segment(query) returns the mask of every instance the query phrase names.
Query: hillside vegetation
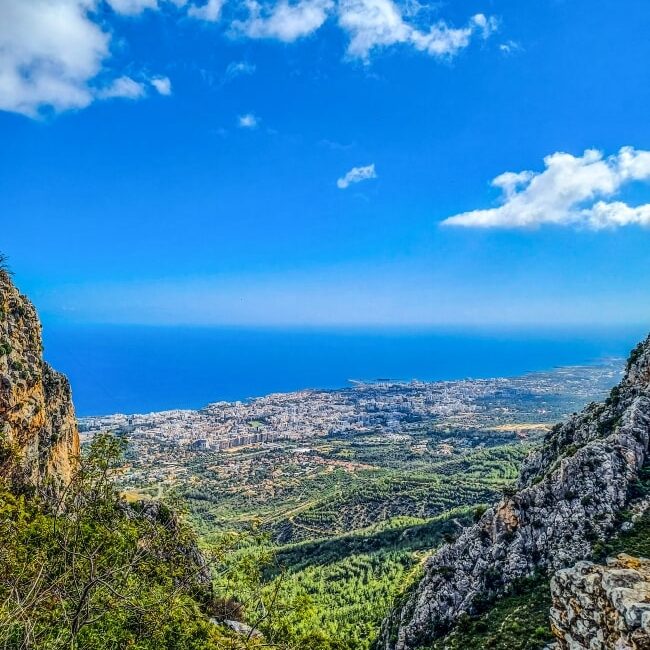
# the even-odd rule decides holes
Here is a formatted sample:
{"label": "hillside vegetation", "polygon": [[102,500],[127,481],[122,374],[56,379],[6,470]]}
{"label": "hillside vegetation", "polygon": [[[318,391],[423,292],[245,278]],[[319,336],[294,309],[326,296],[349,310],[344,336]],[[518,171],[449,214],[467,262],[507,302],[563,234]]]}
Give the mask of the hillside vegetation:
{"label": "hillside vegetation", "polygon": [[[474,524],[492,516],[488,504],[513,493],[521,459],[536,445],[536,432],[548,428],[539,418],[575,402],[574,384],[600,391],[599,381],[584,381],[585,371],[568,374],[567,399],[553,392],[559,384],[547,376],[525,381],[525,390],[507,391],[502,380],[492,398],[484,395],[452,418],[408,419],[404,429],[344,431],[337,427],[313,438],[305,450],[301,440],[200,454],[164,440],[153,452],[167,470],[162,472],[145,449],[142,457],[151,467],[143,467],[125,439],[100,432],[81,452],[68,380],[43,363],[40,327],[33,305],[14,288],[0,260],[0,644],[8,650],[240,650],[263,647],[281,650],[371,650],[379,637],[382,622],[394,603],[403,603],[438,556],[472,530]],[[531,581],[515,581],[495,608],[474,618],[463,616],[442,647],[504,647],[504,638],[522,649],[548,637],[543,622],[547,608],[544,577]],[[614,396],[598,413],[604,427],[613,421],[607,410],[615,408]],[[640,553],[646,549],[642,538],[625,542]],[[644,474],[633,488],[641,495],[647,492]],[[511,423],[513,398],[518,423],[533,423],[533,428]],[[541,449],[549,462],[558,460],[547,445]]]}
{"label": "hillside vegetation", "polygon": [[34,495],[17,495],[5,489],[0,490],[0,640],[4,648],[32,648],[42,650],[70,648],[135,648],[142,650],[165,648],[218,650],[233,645],[202,612],[202,608],[210,607],[211,591],[209,582],[202,578],[203,568],[191,554],[194,541],[190,530],[178,522],[168,510],[158,507],[154,513],[137,508],[127,508],[121,503],[112,481],[111,470],[119,456],[119,441],[103,436],[95,441],[63,495],[55,504],[41,501]]}
{"label": "hillside vegetation", "polygon": [[[320,494],[307,483],[303,495],[306,507],[291,507],[288,514],[265,518],[262,513],[256,520],[251,502],[247,502],[250,521],[257,522],[257,533],[243,532],[239,517],[232,519],[231,530],[241,535],[242,544],[226,561],[225,578],[217,579],[217,589],[236,599],[252,600],[253,593],[242,594],[239,567],[261,566],[262,593],[274,595],[283,619],[274,632],[278,640],[293,647],[317,650],[369,650],[376,640],[381,622],[396,598],[419,578],[422,562],[435,548],[453,539],[483,512],[486,504],[497,498],[515,480],[517,461],[527,452],[521,444],[477,450],[461,459],[439,461],[440,473],[429,474],[383,469],[361,472],[356,475],[336,471],[327,475]],[[229,497],[193,500],[194,491],[186,494],[189,510],[207,545],[223,536],[210,526],[208,513],[214,513],[216,521],[223,521],[230,508]],[[260,510],[286,512],[284,499],[267,495]],[[285,536],[293,541],[283,543]]]}

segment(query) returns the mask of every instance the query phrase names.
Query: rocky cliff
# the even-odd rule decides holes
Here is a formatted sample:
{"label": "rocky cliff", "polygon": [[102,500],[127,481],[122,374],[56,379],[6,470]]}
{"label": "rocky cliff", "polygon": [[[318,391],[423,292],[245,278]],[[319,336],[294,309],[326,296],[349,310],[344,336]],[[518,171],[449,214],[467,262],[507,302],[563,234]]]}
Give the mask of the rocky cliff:
{"label": "rocky cliff", "polygon": [[547,436],[541,449],[527,460],[514,493],[486,512],[474,526],[464,530],[456,541],[443,547],[427,561],[423,579],[384,623],[379,646],[387,650],[415,650],[442,633],[462,614],[474,612],[504,592],[517,580],[543,570],[553,571],[571,566],[577,561],[590,557],[594,544],[606,538],[617,526],[617,516],[627,503],[639,471],[647,458],[650,427],[650,342],[649,338],[632,352],[624,378],[605,403],[591,405],[564,424],[556,426]]}
{"label": "rocky cliff", "polygon": [[16,288],[6,270],[0,270],[0,476],[14,488],[35,487],[39,489],[55,490],[70,479],[79,451],[79,439],[69,383],[66,378],[49,367],[42,359],[41,326],[34,307]]}
{"label": "rocky cliff", "polygon": [[551,611],[551,625],[558,642],[553,646],[559,650],[606,650],[613,648],[620,650],[650,650],[650,561],[622,554],[608,561],[606,566],[598,565],[585,561],[576,563],[575,567],[558,571],[551,581],[553,604]]}

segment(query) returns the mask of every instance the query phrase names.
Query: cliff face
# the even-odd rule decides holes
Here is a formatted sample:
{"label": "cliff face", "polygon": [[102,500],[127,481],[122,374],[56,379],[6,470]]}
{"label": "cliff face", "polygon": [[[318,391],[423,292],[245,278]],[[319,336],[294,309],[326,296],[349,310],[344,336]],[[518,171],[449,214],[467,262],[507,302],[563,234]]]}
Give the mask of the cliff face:
{"label": "cliff face", "polygon": [[548,434],[541,450],[527,460],[515,493],[485,513],[476,525],[465,530],[455,542],[441,548],[425,565],[425,574],[419,585],[383,624],[380,647],[388,650],[413,650],[425,644],[452,624],[461,614],[473,612],[483,603],[501,594],[517,579],[529,576],[539,569],[559,570],[590,556],[595,543],[603,539],[615,528],[618,514],[627,503],[630,488],[647,457],[650,428],[650,342],[650,338],[632,352],[625,377],[605,404],[593,404],[564,424],[556,427]]}
{"label": "cliff face", "polygon": [[551,612],[551,622],[554,633],[558,640],[554,647],[563,650],[606,650],[613,648],[620,650],[650,650],[650,561],[623,555],[607,561],[607,567],[588,562],[579,562],[573,568],[557,571],[551,582],[553,605]]}
{"label": "cliff face", "polygon": [[66,378],[49,367],[42,359],[41,326],[34,307],[15,287],[7,273],[0,270],[0,478],[5,478],[14,489],[29,486],[54,490],[70,479],[79,451],[79,439],[69,383]]}

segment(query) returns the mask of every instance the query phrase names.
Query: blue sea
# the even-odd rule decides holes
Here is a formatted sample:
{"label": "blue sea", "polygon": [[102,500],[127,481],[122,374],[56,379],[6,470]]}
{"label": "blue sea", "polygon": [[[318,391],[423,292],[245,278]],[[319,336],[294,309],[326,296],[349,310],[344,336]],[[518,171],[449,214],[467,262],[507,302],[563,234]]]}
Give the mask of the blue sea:
{"label": "blue sea", "polygon": [[610,356],[626,356],[632,346],[646,334],[642,327],[561,330],[337,329],[281,329],[64,325],[44,324],[45,359],[70,378],[79,416],[118,413],[138,413],[177,408],[197,408],[217,400],[241,400],[274,392],[291,391],[306,388],[336,388],[349,386],[350,380],[409,379],[431,380],[509,376],[566,365],[585,364]]}

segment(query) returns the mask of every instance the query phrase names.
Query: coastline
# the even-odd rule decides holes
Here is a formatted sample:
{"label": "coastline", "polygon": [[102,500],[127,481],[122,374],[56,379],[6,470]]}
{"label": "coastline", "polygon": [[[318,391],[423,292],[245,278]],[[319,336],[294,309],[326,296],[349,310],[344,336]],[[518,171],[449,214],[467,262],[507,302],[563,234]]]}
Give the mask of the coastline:
{"label": "coastline", "polygon": [[432,329],[426,331],[384,330],[255,330],[224,328],[157,328],[117,326],[57,326],[46,328],[45,350],[48,361],[63,370],[70,379],[80,417],[111,413],[146,413],[174,409],[199,409],[211,402],[247,400],[257,396],[306,390],[339,390],[353,385],[350,380],[367,382],[390,376],[391,381],[451,381],[467,378],[515,377],[527,373],[574,365],[585,365],[606,357],[625,357],[642,328],[620,328],[604,331],[569,330],[543,331],[455,331]]}

